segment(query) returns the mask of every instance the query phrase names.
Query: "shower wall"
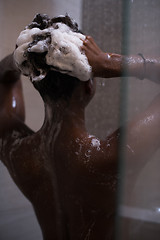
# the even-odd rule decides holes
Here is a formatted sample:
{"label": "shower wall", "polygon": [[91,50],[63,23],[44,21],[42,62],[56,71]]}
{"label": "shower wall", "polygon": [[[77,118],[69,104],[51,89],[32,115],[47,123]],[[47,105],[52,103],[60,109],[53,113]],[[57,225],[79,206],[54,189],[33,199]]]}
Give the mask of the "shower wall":
{"label": "shower wall", "polygon": [[[83,20],[82,24],[84,33],[92,36],[103,51],[121,53],[122,33],[122,0],[111,1],[113,0],[98,0],[100,1],[92,0],[83,0],[83,10],[82,12],[83,16]],[[96,94],[89,106],[86,113],[87,117],[87,122],[88,130],[93,134],[101,138],[105,137],[110,133],[114,131],[119,125],[119,112],[120,90],[120,79],[97,79],[97,89]]]}
{"label": "shower wall", "polygon": [[[15,47],[16,40],[19,34],[24,28],[28,24],[31,22],[36,13],[45,13],[52,17],[59,15],[64,15],[67,13],[73,17],[81,27],[81,0],[32,0],[0,0],[0,27],[1,31],[0,44],[0,59],[13,51]],[[13,182],[9,175],[7,170],[0,161],[0,240],[41,240],[42,238],[40,229],[35,216],[31,205],[27,199],[26,199]],[[28,79],[24,77],[23,80],[23,86],[26,109],[26,124],[35,131],[41,127],[44,117],[44,113],[43,104],[41,98]]]}

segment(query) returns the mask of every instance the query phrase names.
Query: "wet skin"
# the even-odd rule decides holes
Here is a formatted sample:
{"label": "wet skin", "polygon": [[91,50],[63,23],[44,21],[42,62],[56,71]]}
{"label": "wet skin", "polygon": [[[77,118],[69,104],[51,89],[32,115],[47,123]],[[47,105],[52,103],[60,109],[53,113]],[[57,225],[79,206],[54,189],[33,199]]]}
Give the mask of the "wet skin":
{"label": "wet skin", "polygon": [[[116,200],[118,176],[118,152],[121,133],[121,128],[102,141],[91,135],[86,131],[85,124],[85,108],[94,94],[94,85],[89,82],[82,82],[74,91],[69,103],[62,101],[55,102],[45,101],[45,118],[44,123],[40,130],[35,133],[24,124],[24,107],[20,76],[11,70],[9,74],[1,74],[0,85],[0,102],[1,106],[0,117],[0,158],[6,166],[14,181],[23,193],[31,202],[33,206],[45,240],[69,240],[87,239],[94,240],[105,239],[109,240],[114,238],[114,226],[116,207]],[[137,167],[136,172],[131,173],[135,178],[160,145],[160,134],[159,130],[160,126],[160,96],[157,96],[145,112],[136,117],[133,121],[126,126],[127,130],[126,142],[123,147],[126,152],[126,158],[129,163],[129,173],[132,168],[132,161]],[[1,67],[3,65],[4,72],[8,72],[9,64],[6,59],[5,61],[0,62]],[[117,68],[116,74],[120,76],[122,71]],[[114,60],[112,65],[115,66]]]}
{"label": "wet skin", "polygon": [[[12,97],[11,96],[10,106],[8,124],[3,123],[3,128],[1,132],[3,136],[1,146],[1,158],[8,169],[14,181],[28,199],[32,202],[45,239],[84,239],[88,236],[91,239],[98,239],[101,235],[102,239],[106,234],[106,224],[113,231],[111,227],[114,221],[113,215],[115,210],[115,194],[117,175],[117,170],[112,162],[110,161],[106,170],[103,169],[103,164],[106,153],[106,148],[110,149],[109,145],[113,142],[112,138],[107,140],[108,148],[105,143],[101,143],[92,136],[88,135],[84,128],[78,126],[74,126],[75,121],[67,122],[68,114],[55,120],[54,113],[56,106],[53,109],[49,106],[46,112],[45,122],[39,133],[34,133],[24,125],[20,118],[10,112],[14,111]],[[14,93],[19,90],[18,81],[15,85]],[[111,158],[113,154],[108,152]]]}
{"label": "wet skin", "polygon": [[119,54],[104,52],[98,47],[94,40],[91,36],[87,36],[82,47],[82,49],[85,53],[91,66],[92,66],[94,76],[97,77],[103,77],[107,78],[118,77],[123,74],[123,76],[133,76],[142,79],[146,78],[152,81],[160,83],[160,57],[156,58],[152,57],[137,55],[124,56]]}

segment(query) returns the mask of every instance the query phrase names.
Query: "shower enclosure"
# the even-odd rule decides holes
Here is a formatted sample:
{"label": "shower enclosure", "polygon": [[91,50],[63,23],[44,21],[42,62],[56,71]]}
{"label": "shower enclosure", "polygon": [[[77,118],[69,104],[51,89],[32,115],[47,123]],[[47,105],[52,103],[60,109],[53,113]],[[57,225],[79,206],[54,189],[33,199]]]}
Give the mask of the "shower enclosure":
{"label": "shower enclosure", "polygon": [[[84,34],[92,36],[103,51],[130,55],[131,54],[135,55],[140,53],[144,56],[160,57],[160,0],[154,0],[68,0],[30,0],[26,1],[10,0],[0,0],[1,35],[0,44],[0,59],[14,50],[15,42],[20,31],[33,19],[34,15],[38,12],[46,13],[50,16],[56,16],[68,12],[79,24]],[[128,174],[129,164],[126,160],[126,153],[121,149],[119,159],[119,165],[120,179],[117,197],[116,238],[118,240],[123,240],[127,239],[132,240],[160,240],[160,194],[159,190],[160,176],[159,172],[160,166],[160,151],[156,152],[153,157],[149,160],[139,174],[136,175],[136,165],[132,164],[132,171],[135,172],[134,179]],[[122,78],[115,79],[97,79],[97,89],[96,94],[92,102],[88,106],[86,114],[86,120],[88,131],[102,139],[124,124],[145,109],[160,91],[160,85],[146,79],[142,80],[134,78]],[[0,240],[38,240],[42,239],[40,229],[31,206],[11,180],[7,171],[1,162],[0,165]],[[35,132],[42,126],[44,114],[42,100],[26,78],[23,78],[23,84],[26,106],[26,122]],[[121,142],[124,143],[127,132],[124,132]]]}

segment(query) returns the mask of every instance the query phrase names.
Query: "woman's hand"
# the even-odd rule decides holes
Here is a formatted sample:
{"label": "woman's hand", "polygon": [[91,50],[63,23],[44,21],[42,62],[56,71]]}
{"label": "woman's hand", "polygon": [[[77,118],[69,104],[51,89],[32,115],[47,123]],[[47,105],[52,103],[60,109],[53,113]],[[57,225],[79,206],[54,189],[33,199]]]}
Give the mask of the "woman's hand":
{"label": "woman's hand", "polygon": [[84,50],[86,55],[88,59],[89,64],[92,66],[92,69],[94,77],[103,77],[107,78],[114,77],[118,77],[121,75],[122,71],[122,56],[117,54],[106,53],[101,50],[97,45],[91,36],[87,36],[85,40],[83,42],[82,50]]}
{"label": "woman's hand", "polygon": [[100,76],[103,70],[104,65],[106,56],[105,56],[106,54],[102,51],[101,50],[94,41],[92,37],[88,36],[87,36],[83,43],[82,49],[84,50],[86,55],[88,59],[89,64],[92,66],[92,70],[95,77],[98,76]]}

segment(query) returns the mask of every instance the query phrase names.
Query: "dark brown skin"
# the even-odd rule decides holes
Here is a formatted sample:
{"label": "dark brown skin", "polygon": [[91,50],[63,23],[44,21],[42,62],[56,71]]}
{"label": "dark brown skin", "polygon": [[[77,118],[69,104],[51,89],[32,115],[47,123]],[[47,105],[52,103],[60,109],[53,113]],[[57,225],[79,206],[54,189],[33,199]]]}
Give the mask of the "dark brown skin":
{"label": "dark brown skin", "polygon": [[[68,103],[63,100],[56,102],[45,101],[45,118],[44,123],[40,130],[35,133],[26,126],[24,122],[24,107],[22,90],[20,80],[20,75],[10,57],[0,62],[1,75],[0,76],[0,102],[1,106],[0,117],[0,158],[6,166],[16,184],[33,205],[38,220],[41,227],[44,240],[76,240],[80,239],[101,240],[105,239],[109,240],[113,239],[114,233],[114,226],[116,207],[116,201],[118,173],[118,151],[121,133],[120,129],[115,132],[102,141],[93,136],[88,133],[85,127],[85,108],[94,95],[95,89],[95,80],[86,82],[81,82],[75,90]],[[160,145],[160,96],[157,96],[145,112],[134,119],[127,127],[127,141],[123,147],[127,154],[127,160],[132,168],[132,162],[137,163],[136,175],[141,170]],[[106,54],[99,49],[92,38],[89,37],[85,40],[83,48],[93,69],[94,76],[117,77],[122,76],[124,55],[110,54],[111,57],[106,59]],[[137,70],[139,75],[143,70],[143,61],[138,55],[138,63],[132,62],[128,68],[128,74],[131,75]]]}
{"label": "dark brown skin", "polygon": [[146,78],[156,82],[160,82],[160,58],[156,58],[146,57],[145,55],[145,64],[144,61],[144,56],[136,55],[132,56],[125,56],[113,53],[106,53],[101,50],[97,45],[91,36],[87,36],[82,47],[82,50],[84,50],[86,55],[87,55],[89,62],[93,69],[93,73],[95,77],[102,77],[109,78],[122,76],[122,74],[126,76],[132,76],[136,77],[140,79]]}

